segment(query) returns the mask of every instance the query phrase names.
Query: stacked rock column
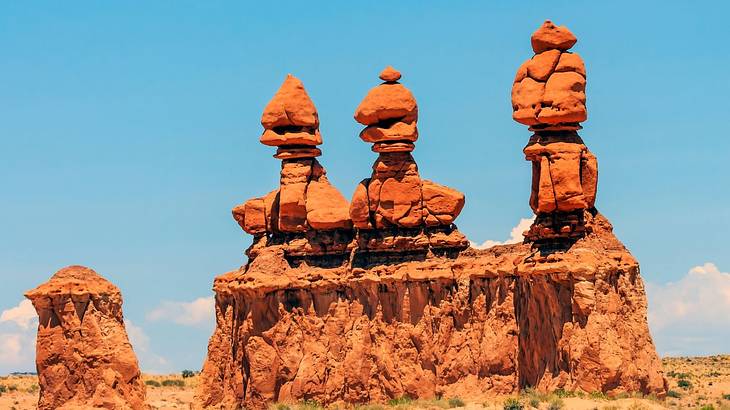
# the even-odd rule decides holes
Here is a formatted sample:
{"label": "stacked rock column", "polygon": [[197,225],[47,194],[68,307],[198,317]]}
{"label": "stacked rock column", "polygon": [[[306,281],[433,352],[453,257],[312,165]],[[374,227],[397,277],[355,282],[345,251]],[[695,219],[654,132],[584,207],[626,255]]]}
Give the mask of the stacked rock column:
{"label": "stacked rock column", "polygon": [[359,229],[358,245],[361,250],[387,251],[392,250],[404,251],[434,248],[457,248],[466,246],[466,239],[453,227],[453,222],[463,208],[465,195],[455,190],[420,178],[417,165],[412,155],[418,135],[417,123],[418,109],[415,99],[410,91],[398,82],[402,75],[390,66],[379,74],[383,83],[370,90],[355,112],[355,120],[367,127],[360,133],[361,140],[372,144],[372,150],[380,155],[374,164],[372,176],[364,180],[356,188],[350,208],[350,215],[354,227]]}
{"label": "stacked rock column", "polygon": [[332,235],[318,235],[319,231],[350,230],[352,226],[348,215],[349,204],[339,191],[328,182],[325,169],[315,158],[322,153],[317,146],[322,144],[317,111],[300,80],[290,74],[264,110],[261,122],[265,129],[259,141],[264,145],[277,147],[275,158],[282,160],[279,188],[263,197],[253,198],[233,209],[233,216],[242,228],[255,237],[254,244],[248,251],[250,257],[254,257],[259,247],[274,243],[286,245],[287,254],[301,256],[331,252],[345,252],[350,239],[348,234],[338,240]]}
{"label": "stacked rock column", "polygon": [[585,223],[594,211],[598,175],[596,158],[588,149],[577,132],[581,128],[580,123],[587,119],[585,87],[586,83],[586,70],[580,55],[568,51],[578,40],[567,28],[546,21],[532,36],[532,47],[535,55],[519,67],[512,89],[513,118],[518,122],[530,126],[529,130],[534,132],[523,152],[527,161],[532,161],[532,185],[530,205],[536,215],[536,220],[525,234],[527,241],[545,241],[576,238],[583,236],[589,228]]}

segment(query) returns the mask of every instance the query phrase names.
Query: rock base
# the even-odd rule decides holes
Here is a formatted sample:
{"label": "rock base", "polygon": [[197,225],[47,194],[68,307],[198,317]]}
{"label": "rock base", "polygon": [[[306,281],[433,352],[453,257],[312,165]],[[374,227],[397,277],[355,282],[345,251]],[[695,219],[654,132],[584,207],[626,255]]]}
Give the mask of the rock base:
{"label": "rock base", "polygon": [[398,397],[472,396],[476,393],[509,394],[529,386],[542,391],[560,389],[613,394],[633,392],[663,396],[667,388],[647,324],[645,294],[637,262],[611,232],[611,225],[599,214],[590,221],[592,231],[563,251],[543,249],[525,244],[498,246],[485,250],[468,249],[455,255],[379,253],[363,254],[336,268],[290,263],[279,246],[261,248],[257,258],[244,268],[215,278],[217,326],[211,338],[197,397],[199,407],[262,408],[269,402],[291,402],[311,399],[323,404],[379,402]]}

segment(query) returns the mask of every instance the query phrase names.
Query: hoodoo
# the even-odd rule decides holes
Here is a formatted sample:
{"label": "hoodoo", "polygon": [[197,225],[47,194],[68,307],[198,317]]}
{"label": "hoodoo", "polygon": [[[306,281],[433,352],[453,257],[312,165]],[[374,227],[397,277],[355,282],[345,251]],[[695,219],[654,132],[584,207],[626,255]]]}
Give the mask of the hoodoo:
{"label": "hoodoo", "polygon": [[282,160],[279,188],[264,196],[251,199],[233,209],[233,217],[247,233],[254,235],[254,243],[248,251],[249,257],[255,257],[259,249],[273,243],[282,245],[287,256],[321,255],[335,253],[345,253],[352,238],[351,231],[352,224],[348,215],[349,204],[342,194],[328,182],[325,169],[315,158],[322,154],[317,145],[322,144],[318,114],[301,81],[292,75],[288,75],[281,87],[264,110],[261,121],[264,131],[260,139],[261,144],[278,147],[274,157]]}
{"label": "hoodoo", "polygon": [[448,187],[420,178],[417,165],[411,153],[419,136],[417,127],[418,113],[417,103],[411,92],[399,82],[401,73],[389,66],[381,72],[380,77],[384,82],[371,90],[360,104],[355,113],[355,119],[366,127],[360,134],[361,140],[372,144],[372,150],[378,154],[371,177],[363,180],[356,188],[350,207],[350,216],[355,227],[359,229],[358,249],[362,251],[399,251],[435,249],[465,249],[469,242],[452,224],[463,208],[465,199],[462,193]]}
{"label": "hoodoo", "polygon": [[578,54],[567,51],[577,42],[577,38],[566,28],[547,21],[532,35],[532,48],[536,54],[518,69],[512,89],[513,118],[518,122],[529,126],[534,133],[524,150],[525,158],[532,163],[532,190],[529,204],[538,217],[526,235],[528,240],[551,241],[562,239],[573,239],[583,236],[590,227],[585,220],[592,217],[596,196],[598,171],[596,158],[584,144],[577,132],[581,127],[580,123],[587,119],[585,87],[586,83],[586,69],[582,59]]}
{"label": "hoodoo", "polygon": [[[265,408],[269,403],[314,400],[321,404],[382,402],[393,398],[468,397],[476,394],[511,394],[528,387],[543,391],[559,389],[614,394],[634,392],[664,396],[667,387],[647,325],[646,299],[637,261],[613,234],[611,224],[595,210],[596,162],[576,133],[585,117],[585,70],[579,57],[567,51],[577,40],[568,30],[548,22],[532,37],[536,56],[520,69],[513,90],[514,118],[530,127],[535,134],[524,151],[534,170],[532,205],[538,217],[523,243],[480,250],[466,247],[466,240],[453,224],[465,203],[460,192],[420,178],[412,152],[418,139],[418,108],[412,93],[400,83],[401,74],[390,66],[379,75],[383,82],[370,91],[355,112],[355,119],[366,126],[359,136],[378,154],[371,176],[357,185],[350,205],[326,182],[322,168],[314,159],[320,141],[316,111],[297,80],[290,77],[264,113],[265,141],[280,148],[276,156],[284,160],[280,189],[235,209],[234,216],[254,238],[245,266],[215,278],[216,320],[196,397],[202,408]],[[312,196],[325,186],[328,194]]]}
{"label": "hoodoo", "polygon": [[39,323],[36,350],[36,364],[39,378],[40,394],[38,409],[44,410],[59,409],[101,408],[112,409],[145,409],[145,389],[136,357],[128,340],[122,314],[122,297],[118,288],[92,270],[82,266],[70,266],[56,272],[49,281],[26,293],[26,297],[31,300],[39,316]]}

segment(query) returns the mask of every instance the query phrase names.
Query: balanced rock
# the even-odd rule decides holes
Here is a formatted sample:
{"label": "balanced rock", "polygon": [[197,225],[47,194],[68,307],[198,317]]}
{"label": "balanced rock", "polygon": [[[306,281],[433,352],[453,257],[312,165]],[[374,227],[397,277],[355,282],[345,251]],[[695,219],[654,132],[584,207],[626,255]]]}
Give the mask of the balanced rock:
{"label": "balanced rock", "polygon": [[578,41],[566,27],[558,27],[547,20],[532,36],[532,45],[536,54],[519,68],[512,87],[513,118],[518,122],[530,126],[535,130],[575,130],[580,128],[579,123],[587,119],[585,88],[586,84],[586,72],[584,64],[579,54],[567,52]]}
{"label": "balanced rock", "polygon": [[598,171],[596,158],[588,149],[576,131],[581,128],[579,123],[587,119],[585,88],[586,69],[582,59],[576,54],[566,51],[578,41],[567,28],[556,26],[547,20],[532,36],[532,47],[537,54],[527,61],[518,69],[512,89],[513,118],[535,132],[524,149],[525,158],[532,163],[532,190],[529,204],[537,216],[535,222],[525,234],[526,240],[535,241],[569,239],[573,240],[586,234],[586,211],[594,208],[597,186]]}
{"label": "balanced rock", "polygon": [[70,266],[56,272],[49,281],[26,293],[26,297],[31,300],[39,316],[39,323],[36,350],[36,361],[40,390],[38,409],[78,409],[83,408],[138,409],[145,408],[145,387],[142,381],[137,359],[128,340],[122,313],[122,297],[118,288],[92,270],[82,266]]}
{"label": "balanced rock", "polygon": [[[350,207],[350,214],[354,227],[363,230],[382,230],[378,232],[359,232],[360,249],[387,250],[399,249],[394,244],[399,242],[397,229],[417,229],[412,233],[409,249],[436,247],[464,247],[467,241],[452,225],[464,206],[464,195],[458,191],[427,181],[421,180],[416,163],[412,155],[418,135],[417,127],[418,109],[415,99],[410,91],[397,81],[401,78],[401,73],[389,66],[379,76],[385,82],[370,90],[355,112],[355,119],[366,127],[360,134],[361,140],[373,144],[372,150],[380,155],[374,164],[371,177],[364,180],[356,188]],[[424,228],[437,228],[440,233],[446,232],[447,241],[431,241],[427,239],[435,233],[417,231]],[[383,236],[383,230],[391,230]]]}
{"label": "balanced rock", "polygon": [[322,143],[319,127],[318,113],[302,84],[296,77],[289,75],[264,111],[261,122],[265,129],[260,141],[266,145],[277,146],[276,158],[282,160],[279,188],[263,197],[253,198],[233,208],[232,215],[244,231],[255,236],[256,240],[249,252],[249,256],[255,257],[257,249],[270,243],[285,243],[289,245],[287,253],[293,255],[318,254],[332,252],[344,252],[348,248],[346,243],[332,244],[332,235],[319,231],[350,230],[352,226],[349,215],[349,204],[345,197],[327,180],[325,168],[314,158],[322,154],[316,146]]}

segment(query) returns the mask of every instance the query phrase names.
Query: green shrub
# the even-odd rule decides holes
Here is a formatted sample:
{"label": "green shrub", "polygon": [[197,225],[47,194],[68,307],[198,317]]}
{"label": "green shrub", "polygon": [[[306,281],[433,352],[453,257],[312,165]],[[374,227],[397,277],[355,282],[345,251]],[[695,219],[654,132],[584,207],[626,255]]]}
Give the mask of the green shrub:
{"label": "green shrub", "polygon": [[144,383],[148,386],[159,387],[161,386],[160,382],[159,382],[155,380],[148,380]]}
{"label": "green shrub", "polygon": [[540,399],[537,397],[534,396],[529,399],[529,403],[532,408],[539,408],[540,404]]}
{"label": "green shrub", "polygon": [[299,410],[316,410],[323,409],[323,406],[316,401],[317,400],[308,399],[300,402],[299,406]]}
{"label": "green shrub", "polygon": [[274,406],[274,409],[277,410],[291,410],[291,409],[288,405],[281,403],[279,403]]}
{"label": "green shrub", "polygon": [[575,392],[569,391],[567,391],[561,388],[554,390],[554,394],[558,397],[560,398],[564,398],[575,397],[576,396]]}
{"label": "green shrub", "polygon": [[699,410],[715,410],[715,407],[713,405],[709,404],[707,405],[705,405],[699,408]]}
{"label": "green shrub", "polygon": [[182,378],[188,378],[193,377],[195,376],[195,372],[191,370],[183,370],[181,373]]}
{"label": "green shrub", "polygon": [[723,393],[722,398],[725,400],[730,400],[730,394],[724,394]]}
{"label": "green shrub", "polygon": [[595,392],[591,392],[589,395],[590,398],[596,400],[608,400],[608,398],[605,393],[598,391],[593,391]]}
{"label": "green shrub", "polygon": [[0,394],[8,392],[7,391],[7,386],[5,385],[0,385]]}
{"label": "green shrub", "polygon": [[674,398],[681,398],[682,396],[680,393],[674,390],[669,390],[667,393],[667,397]]}
{"label": "green shrub", "polygon": [[175,379],[167,379],[162,381],[161,385],[165,387],[183,387],[185,386],[185,382],[183,380]]}
{"label": "green shrub", "polygon": [[688,389],[692,387],[692,385],[688,380],[684,379],[680,379],[677,383],[678,387],[685,389]]}
{"label": "green shrub", "polygon": [[36,384],[32,384],[31,386],[27,388],[27,392],[30,393],[34,393],[38,391],[39,390],[39,386]]}
{"label": "green shrub", "polygon": [[466,403],[460,398],[458,397],[448,398],[448,404],[449,408],[464,407]]}
{"label": "green shrub", "polygon": [[564,408],[564,403],[560,398],[556,398],[550,402],[547,408],[549,410],[560,410]]}
{"label": "green shrub", "polygon": [[503,409],[506,410],[524,410],[524,406],[518,399],[514,398],[509,398],[504,401],[503,405]]}
{"label": "green shrub", "polygon": [[402,397],[391,399],[388,401],[388,405],[391,406],[407,405],[412,403],[413,400],[410,397],[406,396],[402,396]]}

